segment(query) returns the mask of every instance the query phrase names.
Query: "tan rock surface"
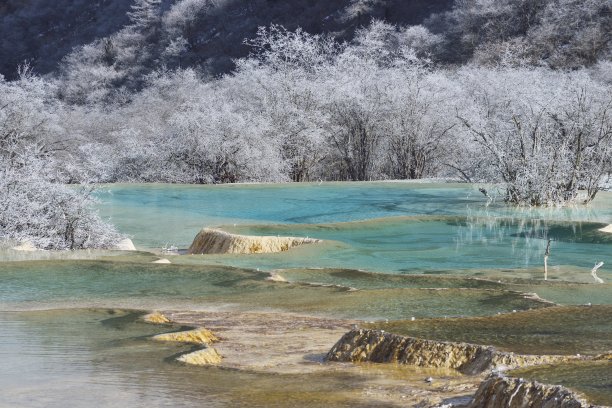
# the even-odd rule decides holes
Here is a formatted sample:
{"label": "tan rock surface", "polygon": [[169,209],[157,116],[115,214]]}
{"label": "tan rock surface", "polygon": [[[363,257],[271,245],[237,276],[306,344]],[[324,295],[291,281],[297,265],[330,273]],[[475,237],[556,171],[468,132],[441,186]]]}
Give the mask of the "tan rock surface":
{"label": "tan rock surface", "polygon": [[495,374],[490,376],[481,384],[472,401],[468,408],[527,408],[531,407],[554,408],[587,408],[593,406],[589,404],[577,394],[559,385],[548,385],[526,380],[501,376]]}
{"label": "tan rock surface", "polygon": [[166,316],[159,312],[152,312],[142,317],[143,320],[149,323],[157,324],[161,324],[170,323],[170,321]]}
{"label": "tan rock surface", "polygon": [[365,330],[352,330],[344,335],[329,352],[325,358],[329,361],[360,362],[396,363],[426,367],[445,368],[454,369],[466,374],[478,374],[491,369],[507,369],[572,360],[576,358],[569,356],[523,355],[513,353],[501,352],[490,346],[484,346],[465,343],[454,343],[419,339],[388,333],[377,330]]}
{"label": "tan rock surface", "polygon": [[[222,359],[217,365],[225,368],[283,375],[347,375],[355,378],[357,391],[353,390],[351,395],[364,406],[413,406],[430,407],[450,402],[467,405],[482,380],[483,376],[463,376],[453,370],[424,368],[389,364],[326,364],[323,358],[338,339],[358,321],[322,318],[274,312],[210,311],[185,312],[169,311],[163,313],[176,324],[205,327],[221,339],[213,346]],[[182,360],[197,360],[200,354],[181,356]],[[429,376],[436,378],[432,383],[424,381]]]}
{"label": "tan rock surface", "polygon": [[186,343],[197,344],[211,344],[220,340],[209,330],[204,328],[200,328],[192,330],[177,332],[165,333],[154,336],[153,339],[157,341],[166,341]]}
{"label": "tan rock surface", "polygon": [[218,229],[204,228],[196,236],[188,250],[188,254],[231,254],[273,253],[286,251],[293,247],[320,242],[320,240],[310,238],[292,237],[256,236],[252,236],[233,234]]}
{"label": "tan rock surface", "polygon": [[191,365],[205,366],[212,365],[217,365],[221,363],[222,359],[221,355],[217,351],[217,350],[211,347],[206,347],[206,348],[182,355],[177,358],[178,361]]}

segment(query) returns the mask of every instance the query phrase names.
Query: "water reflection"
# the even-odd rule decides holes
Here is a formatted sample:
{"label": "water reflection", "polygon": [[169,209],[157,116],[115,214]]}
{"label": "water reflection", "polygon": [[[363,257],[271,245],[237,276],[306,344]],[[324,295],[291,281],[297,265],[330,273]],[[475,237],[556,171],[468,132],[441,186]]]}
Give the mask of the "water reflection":
{"label": "water reflection", "polygon": [[[406,390],[406,381],[434,374],[440,379],[441,373],[412,369],[398,370],[392,367],[364,368],[356,366],[339,366],[320,373],[296,375],[253,373],[209,367],[188,367],[174,361],[168,357],[185,350],[185,346],[150,341],[146,338],[165,329],[135,320],[137,315],[124,311],[64,310],[57,311],[10,313],[0,313],[0,333],[2,368],[0,372],[0,391],[3,405],[36,407],[131,406],[192,406],[223,407],[246,406],[254,407],[287,406],[319,407],[340,406],[399,406],[399,395]],[[383,394],[396,394],[396,401]],[[370,388],[381,388],[380,392],[369,392]]]}

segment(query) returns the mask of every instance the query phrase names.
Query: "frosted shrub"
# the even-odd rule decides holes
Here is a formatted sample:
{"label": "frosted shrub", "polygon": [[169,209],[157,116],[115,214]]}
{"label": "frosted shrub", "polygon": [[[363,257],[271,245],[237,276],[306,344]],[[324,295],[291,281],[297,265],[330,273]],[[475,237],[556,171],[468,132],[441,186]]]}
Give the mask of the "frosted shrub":
{"label": "frosted shrub", "polygon": [[464,70],[462,76],[469,89],[466,100],[473,100],[471,108],[464,109],[458,115],[467,133],[466,144],[475,143],[480,149],[480,154],[474,158],[474,163],[484,162],[489,164],[483,170],[505,184],[507,201],[519,205],[551,206],[579,202],[587,203],[594,199],[605,178],[612,169],[612,118],[609,113],[612,102],[608,89],[582,73],[567,74],[540,69],[506,70],[478,70]]}
{"label": "frosted shrub", "polygon": [[113,226],[103,221],[91,207],[93,203],[92,188],[88,186],[71,187],[46,181],[40,177],[35,164],[16,169],[8,167],[6,161],[0,159],[0,240],[21,242],[28,241],[39,249],[73,249],[96,248],[111,248],[123,238]]}

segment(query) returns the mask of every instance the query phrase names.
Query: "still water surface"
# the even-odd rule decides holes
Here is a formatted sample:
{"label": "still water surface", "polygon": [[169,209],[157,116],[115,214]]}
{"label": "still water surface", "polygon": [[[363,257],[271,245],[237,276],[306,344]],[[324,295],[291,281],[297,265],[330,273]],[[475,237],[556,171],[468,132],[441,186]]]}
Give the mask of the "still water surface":
{"label": "still water surface", "polygon": [[[44,260],[27,262],[28,255],[1,252],[0,260],[0,406],[296,406],[359,406],[363,401],[363,384],[382,380],[371,370],[304,375],[272,375],[182,366],[171,359],[186,347],[153,343],[145,338],[164,329],[138,322],[135,313],[84,308],[274,310],[384,322],[399,332],[433,338],[491,343],[515,351],[551,352],[596,354],[609,348],[611,284],[595,284],[589,270],[596,261],[606,262],[598,274],[608,283],[612,278],[605,268],[612,263],[612,235],[597,230],[612,222],[612,193],[603,193],[590,207],[540,210],[509,208],[498,202],[488,204],[473,186],[396,183],[327,183],[317,184],[206,186],[146,185],[108,185],[99,192],[101,214],[131,236],[141,252],[129,254],[99,252],[33,255]],[[305,246],[285,253],[265,255],[169,256],[173,265],[153,265],[156,254],[147,252],[171,243],[185,249],[203,226],[221,226],[236,233],[307,236],[325,239],[325,244]],[[533,377],[555,380],[592,394],[599,403],[612,404],[608,383],[588,380],[595,375],[606,375],[609,365],[589,366],[563,378],[549,375],[557,369],[534,371]],[[592,309],[567,309],[564,314],[525,292],[533,292],[554,303],[566,305],[594,304]],[[542,255],[548,239],[553,239],[548,282],[542,280]],[[266,281],[272,269],[289,283]],[[419,325],[426,318],[440,318],[435,324]]]}

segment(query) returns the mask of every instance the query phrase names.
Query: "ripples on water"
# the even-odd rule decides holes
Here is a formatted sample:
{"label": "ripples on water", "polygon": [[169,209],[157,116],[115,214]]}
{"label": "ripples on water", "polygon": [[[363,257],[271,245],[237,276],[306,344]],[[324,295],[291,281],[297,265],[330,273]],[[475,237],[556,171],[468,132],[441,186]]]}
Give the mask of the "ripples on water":
{"label": "ripples on water", "polygon": [[[257,407],[284,406],[320,407],[339,406],[371,406],[363,392],[371,384],[386,378],[375,370],[340,370],[333,372],[298,375],[253,373],[209,367],[188,367],[173,361],[172,356],[190,349],[186,346],[149,341],[146,337],[168,330],[137,321],[137,314],[120,311],[73,310],[9,313],[0,313],[0,333],[2,368],[0,372],[0,406],[59,407],[109,406],[142,407],[185,406],[228,407],[242,406]],[[394,373],[398,380],[416,375],[420,378],[430,373],[416,370],[416,374],[408,370],[404,373]],[[375,406],[386,406],[378,402]]]}
{"label": "ripples on water", "polygon": [[[19,312],[0,312],[0,393],[2,406],[168,406],[195,405],[218,406],[290,406],[298,399],[301,406],[360,405],[362,385],[373,379],[367,370],[361,375],[342,373],[302,376],[274,376],[206,368],[184,367],[168,359],[186,347],[148,342],[143,338],[161,330],[137,321],[132,313],[76,310],[85,307],[160,309],[235,308],[245,310],[278,310],[372,320],[389,319],[395,331],[435,338],[480,342],[527,352],[531,346],[542,352],[598,352],[610,346],[610,284],[594,285],[589,270],[596,261],[606,262],[599,275],[609,281],[606,266],[612,265],[611,236],[596,230],[612,221],[612,193],[603,193],[591,207],[545,210],[513,209],[496,202],[486,206],[481,195],[471,186],[421,185],[402,183],[325,184],[216,186],[110,185],[99,192],[101,213],[132,236],[138,248],[158,249],[167,243],[186,248],[202,226],[221,225],[237,233],[309,236],[329,240],[326,244],[306,246],[281,254],[237,256],[169,256],[174,265],[150,265],[157,256],[146,252],[128,254],[96,252],[18,254],[10,251],[0,252],[0,310],[23,310]],[[609,384],[590,380],[596,375],[606,375],[610,365],[600,364],[566,376],[548,377],[550,371],[533,372],[534,378],[556,380],[580,387],[605,387]],[[522,296],[522,292],[535,292],[548,300],[567,305],[596,304],[602,307],[568,309],[557,317],[558,308],[519,312],[550,305]],[[542,280],[542,255],[548,239],[553,240],[548,283]],[[274,270],[290,283],[268,282],[266,270]],[[447,317],[489,316],[516,311],[496,318],[443,319]],[[26,310],[67,308],[72,310],[22,312]],[[606,392],[597,394],[598,401],[611,397]],[[358,269],[392,274],[369,273]]]}

